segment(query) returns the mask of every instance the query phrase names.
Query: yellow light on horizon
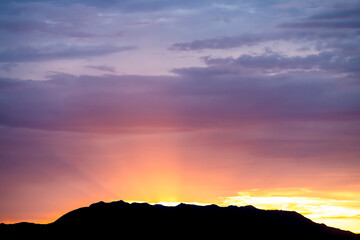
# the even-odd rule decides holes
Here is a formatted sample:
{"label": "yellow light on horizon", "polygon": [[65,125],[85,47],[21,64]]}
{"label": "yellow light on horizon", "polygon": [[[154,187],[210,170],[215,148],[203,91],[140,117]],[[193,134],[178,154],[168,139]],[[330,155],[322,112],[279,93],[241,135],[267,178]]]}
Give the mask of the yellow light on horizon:
{"label": "yellow light on horizon", "polygon": [[276,209],[299,212],[301,214],[317,223],[323,223],[327,225],[345,230],[349,230],[353,232],[360,233],[360,206],[359,195],[354,199],[342,200],[344,199],[333,199],[323,195],[323,193],[318,193],[319,196],[313,196],[317,193],[311,190],[301,191],[295,194],[293,189],[286,191],[286,189],[278,190],[262,190],[254,189],[247,192],[239,192],[238,196],[226,197],[221,204],[226,205],[251,205],[263,209]]}

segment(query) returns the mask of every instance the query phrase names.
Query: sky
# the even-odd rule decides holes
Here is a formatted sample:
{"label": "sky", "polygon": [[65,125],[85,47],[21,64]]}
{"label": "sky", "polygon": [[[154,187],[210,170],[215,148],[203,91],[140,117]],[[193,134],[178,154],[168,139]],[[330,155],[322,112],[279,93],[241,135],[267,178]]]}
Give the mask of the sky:
{"label": "sky", "polygon": [[356,0],[159,0],[43,0],[2,0],[0,4],[0,222],[7,223],[25,221],[45,223],[53,221],[68,211],[100,201],[120,200],[170,204],[181,202],[227,205],[253,205],[260,208],[298,211],[314,221],[360,233],[360,1]]}

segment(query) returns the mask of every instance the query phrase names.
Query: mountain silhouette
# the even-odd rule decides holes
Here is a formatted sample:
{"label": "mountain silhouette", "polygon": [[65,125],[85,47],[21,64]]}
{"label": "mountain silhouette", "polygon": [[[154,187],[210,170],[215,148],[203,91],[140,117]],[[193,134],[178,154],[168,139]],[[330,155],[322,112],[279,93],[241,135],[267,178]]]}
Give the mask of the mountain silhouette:
{"label": "mountain silhouette", "polygon": [[16,239],[20,238],[35,239],[83,239],[87,238],[98,239],[174,239],[178,238],[187,239],[224,239],[228,238],[235,239],[334,239],[342,240],[360,239],[360,235],[334,228],[321,224],[315,223],[296,212],[276,210],[261,210],[251,206],[236,207],[236,206],[220,207],[216,205],[198,206],[183,203],[173,207],[158,205],[151,205],[147,203],[128,203],[121,201],[108,203],[100,202],[92,205],[74,210],[62,216],[53,223],[45,224],[24,223],[10,224],[0,224],[0,236],[8,236],[12,238],[1,238],[4,239]]}

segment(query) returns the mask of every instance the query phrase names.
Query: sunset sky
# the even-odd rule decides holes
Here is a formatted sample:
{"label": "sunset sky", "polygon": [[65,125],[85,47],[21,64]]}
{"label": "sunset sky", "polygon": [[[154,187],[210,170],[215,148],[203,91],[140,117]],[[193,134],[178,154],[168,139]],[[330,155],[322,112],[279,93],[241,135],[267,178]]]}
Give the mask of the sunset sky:
{"label": "sunset sky", "polygon": [[180,202],[227,205],[253,205],[259,208],[298,211],[314,221],[360,233],[360,0],[73,0],[1,0],[0,5],[0,222],[7,223],[25,221],[45,223],[53,221],[68,211],[100,201],[107,202],[117,200],[173,203]]}

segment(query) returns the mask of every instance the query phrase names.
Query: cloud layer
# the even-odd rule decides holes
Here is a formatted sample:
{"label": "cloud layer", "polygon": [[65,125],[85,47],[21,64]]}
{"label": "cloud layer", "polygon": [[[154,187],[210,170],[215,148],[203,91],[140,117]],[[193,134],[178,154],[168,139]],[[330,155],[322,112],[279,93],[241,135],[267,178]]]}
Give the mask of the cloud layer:
{"label": "cloud layer", "polygon": [[105,55],[125,51],[136,49],[136,47],[132,46],[123,46],[121,47],[105,45],[101,46],[76,46],[52,45],[50,46],[44,46],[37,48],[27,46],[4,50],[0,51],[0,62],[24,62],[43,61],[65,59],[84,58]]}

